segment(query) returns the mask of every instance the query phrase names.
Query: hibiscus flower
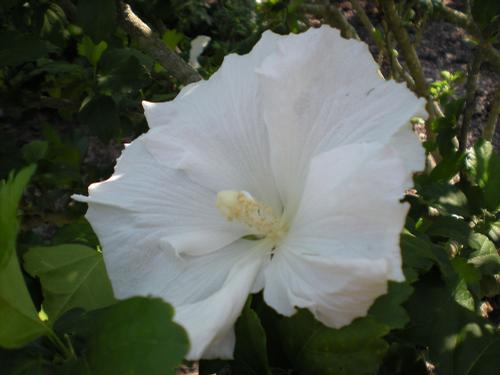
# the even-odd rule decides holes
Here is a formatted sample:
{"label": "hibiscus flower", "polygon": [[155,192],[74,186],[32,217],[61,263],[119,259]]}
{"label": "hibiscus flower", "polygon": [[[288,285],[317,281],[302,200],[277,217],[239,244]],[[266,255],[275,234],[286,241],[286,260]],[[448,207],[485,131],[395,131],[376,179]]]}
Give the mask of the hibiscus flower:
{"label": "hibiscus flower", "polygon": [[326,26],[297,35],[281,36],[267,31],[248,55],[228,55],[219,70],[208,80],[186,86],[173,101],[165,103],[143,103],[150,130],[129,144],[118,161],[113,175],[108,180],[89,186],[89,196],[74,196],[77,200],[89,203],[87,217],[101,241],[105,262],[117,299],[138,295],[159,296],[176,307],[175,320],[187,330],[192,345],[187,359],[232,357],[235,342],[234,325],[249,294],[263,291],[263,300],[280,314],[291,317],[298,308],[306,308],[328,327],[341,327],[366,314],[375,299],[386,292],[388,280],[403,281],[399,239],[409,205],[400,203],[403,192],[412,186],[412,173],[424,167],[424,152],[409,123],[412,116],[425,116],[424,103],[402,84],[383,79],[365,44],[342,38],[337,31]]}

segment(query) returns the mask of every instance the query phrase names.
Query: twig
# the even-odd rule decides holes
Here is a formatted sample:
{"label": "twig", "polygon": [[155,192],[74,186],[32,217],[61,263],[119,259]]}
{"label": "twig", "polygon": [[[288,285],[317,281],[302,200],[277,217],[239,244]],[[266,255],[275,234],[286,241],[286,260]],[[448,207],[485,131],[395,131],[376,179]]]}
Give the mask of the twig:
{"label": "twig", "polygon": [[301,8],[304,12],[312,14],[316,16],[323,17],[327,23],[340,29],[342,35],[346,38],[360,39],[356,31],[353,26],[349,23],[343,14],[335,5],[327,4],[302,4]]}
{"label": "twig", "polygon": [[168,48],[156,34],[152,31],[150,27],[146,24],[134,13],[129,5],[120,1],[118,4],[118,20],[120,24],[127,32],[130,36],[136,40],[140,49],[151,55],[176,79],[185,84],[201,80],[202,78],[195,70],[173,51]]}
{"label": "twig", "polygon": [[478,78],[483,57],[481,47],[478,48],[469,67],[466,85],[466,89],[465,108],[463,114],[462,124],[460,129],[459,140],[459,153],[463,153],[466,148],[467,140],[470,126],[475,107],[475,101]]}
{"label": "twig", "polygon": [[496,90],[494,99],[493,99],[491,108],[485,125],[483,131],[483,138],[491,142],[493,138],[498,121],[500,112],[500,83]]}
{"label": "twig", "polygon": [[426,80],[417,54],[409,39],[408,33],[404,27],[398,14],[393,0],[381,0],[380,2],[385,12],[388,25],[397,41],[409,70],[415,82],[415,90],[418,95],[423,97],[428,98],[428,93]]}

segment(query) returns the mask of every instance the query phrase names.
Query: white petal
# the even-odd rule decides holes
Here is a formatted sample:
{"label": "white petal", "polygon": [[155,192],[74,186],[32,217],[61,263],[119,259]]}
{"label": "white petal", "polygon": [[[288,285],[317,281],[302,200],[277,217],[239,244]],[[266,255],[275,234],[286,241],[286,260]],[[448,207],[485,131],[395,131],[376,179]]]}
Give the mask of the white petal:
{"label": "white petal", "polygon": [[229,222],[220,214],[215,205],[217,193],[195,183],[188,178],[184,172],[171,169],[159,164],[146,149],[143,144],[144,137],[140,137],[125,149],[117,164],[114,174],[109,180],[89,186],[89,197],[76,196],[77,200],[87,202],[92,209],[89,219],[100,239],[109,233],[101,228],[106,207],[113,207],[121,209],[121,214],[130,224],[130,230],[138,230],[148,235],[152,233],[173,245],[178,254],[203,254],[219,249],[249,233],[247,228],[236,222]]}
{"label": "white petal", "polygon": [[[385,259],[388,264],[388,279],[398,281],[403,280],[399,242],[399,236],[404,224],[408,206],[399,202],[405,190],[411,186],[406,185],[412,172],[407,169],[406,165],[399,157],[399,153],[388,146],[371,143],[338,147],[313,159],[301,203],[294,222],[287,237],[287,241],[301,248],[307,248],[308,253],[319,254],[337,259],[365,259],[370,260]],[[423,154],[423,150],[415,151]],[[325,255],[325,249],[329,249]]]}
{"label": "white petal", "polygon": [[356,318],[365,315],[375,299],[387,291],[386,268],[386,262],[382,260],[371,261],[365,260],[353,260],[331,259],[319,256],[303,255],[308,249],[301,248],[284,245],[278,251],[266,271],[266,283],[264,291],[264,301],[281,314],[289,316],[294,313],[295,307],[308,308],[318,320],[329,326],[338,328],[348,324]]}
{"label": "white petal", "polygon": [[201,301],[186,305],[178,306],[174,320],[185,327],[190,338],[191,346],[187,359],[192,360],[203,358],[209,359],[214,358],[232,358],[234,347],[234,332],[233,327],[242,310],[246,300],[251,291],[259,271],[268,257],[267,252],[258,246],[249,251],[233,266],[220,290]]}
{"label": "white petal", "polygon": [[176,310],[174,320],[185,327],[190,338],[191,348],[187,358],[193,361],[202,358],[231,358],[234,350],[234,337],[233,326],[247,298],[254,286],[260,268],[268,259],[268,249],[259,247],[263,243],[252,241],[240,240],[207,255],[178,257],[168,241],[163,240],[161,232],[156,232],[144,227],[138,228],[128,219],[126,211],[115,207],[90,205],[88,215],[96,230],[104,249],[103,254],[106,266],[116,297],[121,299],[137,295],[151,295],[160,297],[173,305]]}
{"label": "white petal", "polygon": [[314,156],[338,146],[358,142],[373,142],[386,143],[401,128],[407,125],[411,117],[416,115],[425,116],[423,99],[418,99],[405,85],[383,80],[378,73],[378,67],[371,56],[365,43],[343,39],[338,31],[325,26],[318,29],[313,29],[301,34],[280,39],[277,50],[265,60],[259,70],[262,87],[264,116],[269,132],[271,147],[271,160],[277,184],[286,208],[292,211],[301,192],[309,161]]}
{"label": "white petal", "polygon": [[[376,298],[386,292],[388,280],[403,281],[399,240],[408,207],[399,202],[413,169],[418,164],[407,161],[419,159],[416,155],[405,160],[400,159],[400,150],[395,150],[389,145],[374,143],[342,145],[317,156],[313,159],[298,212],[284,241],[278,248],[275,256],[266,270],[264,294],[265,301],[285,316],[293,314],[295,306],[305,307],[312,311],[318,319],[329,326],[340,327],[365,314]],[[424,154],[422,149],[412,151]]]}
{"label": "white petal", "polygon": [[[274,180],[269,161],[269,147],[267,130],[261,115],[260,105],[261,97],[255,72],[256,68],[269,53],[274,50],[278,36],[267,31],[251,52],[243,57],[235,54],[227,56],[219,70],[208,80],[199,83],[168,103],[144,103],[145,113],[151,129],[144,141],[148,148],[158,161],[168,166],[182,169],[195,181],[216,191],[227,190],[245,190],[257,199],[280,211],[281,206],[274,184]],[[166,142],[174,147],[165,147]]]}

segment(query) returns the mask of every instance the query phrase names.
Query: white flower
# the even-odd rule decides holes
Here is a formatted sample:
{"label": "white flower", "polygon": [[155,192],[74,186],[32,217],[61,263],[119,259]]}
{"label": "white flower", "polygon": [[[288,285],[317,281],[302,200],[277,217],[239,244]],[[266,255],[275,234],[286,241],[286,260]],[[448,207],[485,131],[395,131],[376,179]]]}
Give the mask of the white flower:
{"label": "white flower", "polygon": [[399,240],[408,206],[399,202],[404,190],[410,187],[412,172],[423,169],[424,153],[409,124],[412,116],[425,116],[423,100],[417,98],[404,85],[382,79],[366,45],[357,41],[343,39],[336,30],[322,26],[299,35],[281,36],[267,31],[248,56],[228,55],[220,69],[209,80],[189,85],[171,103],[144,103],[146,116],[151,129],[126,147],[110,180],[89,186],[89,197],[74,197],[89,204],[87,217],[101,240],[105,262],[117,298],[124,298],[136,295],[152,295],[161,297],[176,306],[175,320],[185,327],[192,342],[188,359],[232,357],[235,340],[233,326],[249,294],[263,290],[264,301],[281,314],[291,316],[298,308],[307,308],[323,323],[332,327],[340,327],[365,314],[375,299],[386,292],[388,280],[403,281]]}

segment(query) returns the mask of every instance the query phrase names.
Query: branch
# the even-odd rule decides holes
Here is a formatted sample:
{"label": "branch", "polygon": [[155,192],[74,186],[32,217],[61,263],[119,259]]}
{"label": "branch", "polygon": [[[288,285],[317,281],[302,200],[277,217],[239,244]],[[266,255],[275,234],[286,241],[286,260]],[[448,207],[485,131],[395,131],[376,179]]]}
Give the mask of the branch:
{"label": "branch", "polygon": [[418,95],[423,97],[428,98],[427,83],[417,54],[409,39],[408,33],[404,27],[398,14],[393,0],[381,0],[380,2],[384,10],[388,24],[388,25],[397,41],[409,70],[412,77],[413,77],[415,84],[415,90]]}
{"label": "branch", "polygon": [[198,81],[202,79],[198,72],[189,65],[179,56],[173,51],[169,49],[157,35],[153,32],[149,26],[145,23],[134,13],[129,5],[121,1],[118,4],[118,20],[120,24],[127,32],[137,42],[140,49],[154,57],[172,76],[184,84]]}
{"label": "branch", "polygon": [[459,137],[459,153],[463,153],[466,148],[467,140],[470,126],[475,107],[475,101],[478,78],[483,57],[481,47],[478,48],[469,67],[466,85],[465,107]]}
{"label": "branch", "polygon": [[491,142],[497,125],[500,112],[500,83],[496,89],[495,96],[492,102],[492,106],[490,111],[485,125],[483,131],[483,138]]}

